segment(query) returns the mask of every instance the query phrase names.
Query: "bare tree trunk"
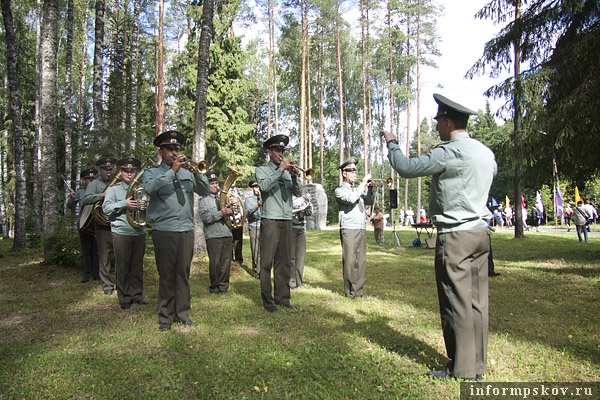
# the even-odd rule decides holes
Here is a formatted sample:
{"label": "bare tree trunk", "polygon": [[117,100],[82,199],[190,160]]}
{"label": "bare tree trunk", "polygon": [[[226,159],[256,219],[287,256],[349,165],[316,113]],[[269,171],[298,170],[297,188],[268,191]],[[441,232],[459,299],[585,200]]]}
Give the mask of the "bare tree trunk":
{"label": "bare tree trunk", "polygon": [[[514,226],[515,232],[515,238],[520,238],[524,237],[524,230],[521,186],[521,166],[523,150],[523,146],[521,138],[522,132],[522,111],[521,107],[522,91],[522,83],[520,75],[521,49],[520,43],[521,35],[514,39],[514,69],[515,85],[513,97],[514,117],[514,138],[513,138],[515,149],[515,167],[513,183],[514,184],[515,220]],[[515,21],[521,20],[521,0],[515,1]]]}
{"label": "bare tree trunk", "polygon": [[[0,237],[7,240],[10,236],[10,224],[7,212],[7,203],[10,197],[8,193],[6,193],[6,188],[5,184],[8,183],[8,179],[7,152],[3,151],[0,154],[0,222],[2,226]],[[8,145],[8,133],[7,129],[1,129],[1,141],[0,145],[5,149]],[[2,110],[2,115],[0,115],[3,119],[6,119],[6,114],[5,110]],[[5,75],[5,88],[7,85],[7,79]]]}
{"label": "bare tree trunk", "polygon": [[[421,145],[421,124],[420,115],[421,87],[420,78],[421,48],[420,49],[421,44],[420,35],[421,31],[420,18],[420,9],[417,15],[416,50],[417,54],[416,63],[416,75],[417,107],[417,156],[420,157],[422,152]],[[419,207],[422,203],[422,177],[418,177],[417,182],[417,196]]]}
{"label": "bare tree trunk", "polygon": [[[336,26],[335,30],[336,56],[337,76],[337,80],[339,103],[339,144],[340,148],[339,157],[340,165],[344,162],[347,144],[344,140],[344,99],[342,75],[341,54],[341,35],[339,18],[341,18],[339,10],[339,0],[336,0],[336,20],[335,22]],[[340,174],[340,184],[342,179]]]}
{"label": "bare tree trunk", "polygon": [[138,101],[138,86],[137,79],[139,59],[139,42],[140,20],[140,0],[134,0],[132,33],[131,48],[131,73],[130,77],[131,83],[131,110],[129,123],[131,131],[131,137],[130,148],[132,152],[135,152],[137,141],[137,123]]}
{"label": "bare tree trunk", "polygon": [[[42,118],[41,114],[42,106],[42,97],[41,93],[42,79],[42,63],[38,61],[36,64],[36,71],[35,88],[36,94],[35,105],[35,128],[33,144],[32,170],[33,186],[32,192],[34,205],[33,209],[35,228],[37,233],[42,233],[42,201],[40,177],[40,170],[39,165],[41,157],[41,151],[40,142],[42,134]],[[36,60],[41,60],[41,42],[42,16],[41,12],[42,8],[42,0],[37,0],[36,15]]]}
{"label": "bare tree trunk", "polygon": [[307,0],[302,0],[301,5],[302,31],[301,29],[301,72],[300,93],[299,138],[300,168],[304,168],[306,134],[306,80],[307,58],[308,34],[308,9]]}
{"label": "bare tree trunk", "polygon": [[275,72],[276,70],[274,48],[275,44],[274,29],[274,0],[267,0],[269,32],[269,62],[268,85],[268,90],[267,97],[268,95],[267,110],[267,137],[271,137],[272,121],[271,122],[272,114],[272,97],[275,90]]}
{"label": "bare tree trunk", "polygon": [[318,117],[319,121],[318,125],[319,137],[319,149],[320,171],[320,184],[324,186],[324,109],[323,105],[324,97],[324,89],[323,66],[323,44],[320,40],[318,51],[318,57],[317,55],[318,63]]}
{"label": "bare tree trunk", "polygon": [[164,0],[159,0],[159,15],[157,49],[156,97],[156,114],[155,119],[156,130],[155,132],[157,136],[164,131],[165,123],[164,92],[164,57],[163,53],[164,49],[163,26]]}
{"label": "bare tree trunk", "polygon": [[13,123],[13,140],[15,172],[15,232],[12,251],[23,251],[26,247],[25,214],[25,210],[26,182],[24,164],[24,146],[22,126],[21,105],[19,90],[18,68],[17,61],[17,46],[10,0],[2,0],[1,3],[3,19],[5,28],[6,50],[6,65],[8,80],[10,103],[10,117]]}
{"label": "bare tree trunk", "polygon": [[368,23],[366,17],[364,0],[360,0],[360,14],[361,36],[361,71],[362,103],[362,115],[363,137],[363,142],[364,150],[363,159],[365,171],[365,174],[369,172],[370,167],[368,145],[367,114],[368,110],[367,105],[367,45],[366,24]]}
{"label": "bare tree trunk", "polygon": [[43,202],[43,221],[44,255],[49,256],[52,244],[47,238],[58,230],[58,226],[57,169],[56,142],[58,123],[57,57],[58,49],[58,0],[43,0],[42,54],[42,130],[43,134],[42,147],[42,166],[41,170]]}
{"label": "bare tree trunk", "polygon": [[100,143],[105,143],[104,135],[98,133],[104,128],[103,103],[103,69],[104,65],[103,60],[104,28],[104,24],[105,0],[96,0],[95,7],[95,28],[94,51],[93,78],[93,107],[94,129],[97,135],[94,139]]}
{"label": "bare tree trunk", "polygon": [[307,129],[306,152],[306,162],[305,164],[307,168],[312,167],[312,109],[311,90],[312,90],[311,80],[310,57],[310,42],[307,46],[307,111],[307,124],[306,131]]}
{"label": "bare tree trunk", "polygon": [[74,190],[73,185],[72,164],[73,166],[72,157],[73,151],[71,142],[73,119],[72,121],[73,111],[73,104],[72,99],[73,95],[72,84],[72,76],[71,72],[72,68],[73,50],[74,14],[74,9],[73,0],[67,0],[67,27],[66,31],[67,37],[65,61],[65,74],[64,109],[65,118],[64,121],[64,135],[65,157],[64,165],[65,171],[65,178],[69,184],[69,188],[64,187],[63,195],[65,200],[63,206],[63,214],[67,215],[71,212],[67,206],[67,200],[70,194],[70,188]]}
{"label": "bare tree trunk", "polygon": [[[83,147],[84,115],[83,107],[85,99],[84,100],[85,92],[85,79],[86,61],[87,57],[82,56],[86,53],[86,41],[82,41],[80,50],[81,58],[79,69],[79,77],[77,99],[77,142],[76,163],[77,167],[75,177],[79,177],[82,169],[82,164],[83,152],[81,151]],[[84,13],[81,24],[81,30],[85,33],[87,17],[87,8],[84,8]],[[76,207],[76,214],[77,216],[80,208]]]}
{"label": "bare tree trunk", "polygon": [[[207,120],[207,103],[208,83],[210,60],[210,47],[213,35],[214,0],[204,0],[201,24],[202,28],[199,41],[198,64],[194,130],[192,159],[197,160],[205,159],[206,124]],[[198,202],[194,201],[195,215],[195,251],[206,251],[206,245],[200,217],[198,211]]]}

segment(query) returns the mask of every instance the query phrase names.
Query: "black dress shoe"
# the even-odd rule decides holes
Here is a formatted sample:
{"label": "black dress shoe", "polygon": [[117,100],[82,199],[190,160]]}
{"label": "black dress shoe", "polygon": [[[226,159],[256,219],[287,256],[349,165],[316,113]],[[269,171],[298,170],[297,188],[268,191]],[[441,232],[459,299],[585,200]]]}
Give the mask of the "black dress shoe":
{"label": "black dress shoe", "polygon": [[289,303],[284,303],[280,304],[282,307],[292,309],[296,309],[297,307],[288,302]]}
{"label": "black dress shoe", "polygon": [[277,311],[277,307],[274,305],[269,305],[264,307],[265,309],[266,310],[270,312],[275,312]]}
{"label": "black dress shoe", "polygon": [[160,323],[159,328],[159,330],[163,332],[171,329],[171,323]]}
{"label": "black dress shoe", "polygon": [[491,277],[495,277],[501,275],[501,273],[495,272],[496,271],[492,272],[487,276]]}
{"label": "black dress shoe", "polygon": [[142,298],[143,299],[137,299],[133,300],[133,302],[138,304],[141,305],[145,305],[150,304]]}
{"label": "black dress shoe", "polygon": [[121,309],[126,310],[124,309],[129,309],[131,308],[131,304],[130,302],[126,302],[124,303],[120,303],[120,305]]}
{"label": "black dress shoe", "polygon": [[112,295],[113,294],[113,290],[111,289],[106,289],[105,291],[104,289],[104,294],[108,296]]}
{"label": "black dress shoe", "polygon": [[185,320],[187,321],[181,321],[182,324],[189,327],[193,327],[194,325],[193,321],[190,319]]}
{"label": "black dress shoe", "polygon": [[81,283],[85,283],[89,282],[91,278],[90,277],[86,277],[82,279],[81,282]]}

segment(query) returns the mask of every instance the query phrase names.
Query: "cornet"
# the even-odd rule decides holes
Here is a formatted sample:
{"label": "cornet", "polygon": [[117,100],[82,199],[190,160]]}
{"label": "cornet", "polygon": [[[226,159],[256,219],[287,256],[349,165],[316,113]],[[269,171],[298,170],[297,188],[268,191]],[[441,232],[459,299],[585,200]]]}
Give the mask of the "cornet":
{"label": "cornet", "polygon": [[195,174],[206,174],[208,168],[208,164],[207,161],[201,160],[203,161],[197,162],[197,163],[191,160],[184,156],[185,157],[183,161],[182,166],[183,167],[191,172]]}
{"label": "cornet", "polygon": [[367,182],[368,186],[375,187],[381,187],[385,184],[386,186],[391,188],[393,184],[393,182],[392,177],[388,177],[386,180],[380,179],[371,179]]}
{"label": "cornet", "polygon": [[290,173],[293,175],[299,176],[301,172],[302,173],[303,173],[306,180],[312,180],[315,172],[314,168],[311,168],[303,169],[294,164],[290,166]]}

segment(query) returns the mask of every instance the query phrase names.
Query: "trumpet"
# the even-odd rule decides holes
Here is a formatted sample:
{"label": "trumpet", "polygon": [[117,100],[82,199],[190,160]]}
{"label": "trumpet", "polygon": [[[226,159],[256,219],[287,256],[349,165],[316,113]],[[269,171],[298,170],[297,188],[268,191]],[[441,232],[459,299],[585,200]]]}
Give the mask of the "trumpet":
{"label": "trumpet", "polygon": [[382,179],[372,179],[368,180],[367,185],[371,187],[383,187],[384,185],[391,188],[393,184],[393,180],[392,177],[388,177],[388,178],[384,180]]}
{"label": "trumpet", "polygon": [[299,176],[301,172],[303,174],[304,174],[305,179],[309,180],[310,181],[313,179],[315,172],[314,168],[310,167],[312,168],[303,169],[294,164],[290,166],[290,172],[292,175]]}
{"label": "trumpet", "polygon": [[206,174],[206,173],[208,169],[208,162],[204,160],[197,162],[193,162],[195,161],[191,160],[184,156],[182,167],[186,169],[195,174]]}

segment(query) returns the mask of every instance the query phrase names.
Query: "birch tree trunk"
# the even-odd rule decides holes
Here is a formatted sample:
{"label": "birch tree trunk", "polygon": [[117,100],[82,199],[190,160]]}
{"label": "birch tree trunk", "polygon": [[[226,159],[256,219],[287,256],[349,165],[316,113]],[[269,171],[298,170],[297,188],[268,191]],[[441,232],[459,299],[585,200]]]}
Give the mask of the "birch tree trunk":
{"label": "birch tree trunk", "polygon": [[156,128],[155,132],[156,136],[162,133],[165,129],[165,116],[164,93],[164,55],[163,53],[164,49],[163,24],[164,4],[164,0],[159,0],[159,16],[157,45],[156,90],[156,109],[155,124]]}
{"label": "birch tree trunk", "polygon": [[44,0],[43,5],[42,36],[42,129],[43,136],[42,141],[41,177],[42,189],[42,220],[44,243],[44,255],[49,256],[52,244],[48,238],[58,230],[57,165],[56,142],[58,122],[57,69],[58,35],[58,0]]}
{"label": "birch tree trunk", "polygon": [[74,115],[72,97],[73,97],[72,82],[71,83],[72,75],[73,43],[74,21],[74,9],[73,0],[67,0],[67,26],[66,33],[67,37],[65,57],[65,79],[64,102],[64,112],[65,116],[64,123],[64,135],[65,157],[64,163],[65,179],[69,183],[69,187],[64,187],[63,194],[64,198],[63,211],[63,215],[68,215],[70,211],[67,206],[67,200],[70,195],[70,189],[74,190],[72,170],[72,157],[73,151],[71,142],[73,121],[72,116]]}
{"label": "birch tree trunk", "polygon": [[[195,160],[203,160],[205,156],[206,128],[207,116],[207,105],[208,83],[210,60],[210,47],[213,35],[214,0],[204,0],[203,9],[201,20],[201,31],[199,43],[196,97],[194,130],[192,158]],[[195,217],[195,251],[206,251],[206,246],[202,222],[199,216],[198,207],[198,202],[194,201]]]}
{"label": "birch tree trunk", "polygon": [[102,145],[105,141],[104,135],[100,132],[104,129],[103,106],[103,69],[104,65],[103,58],[104,30],[104,24],[105,0],[96,0],[95,7],[95,27],[94,50],[93,75],[93,108],[94,128],[96,135],[95,140]]}
{"label": "birch tree trunk", "polygon": [[17,60],[17,46],[10,0],[1,0],[2,12],[5,30],[6,48],[6,63],[8,82],[10,101],[10,117],[13,123],[13,138],[14,154],[15,176],[15,215],[14,238],[12,251],[23,251],[26,247],[25,212],[26,182],[24,164],[24,144],[22,127],[21,104],[19,89],[19,84]]}

